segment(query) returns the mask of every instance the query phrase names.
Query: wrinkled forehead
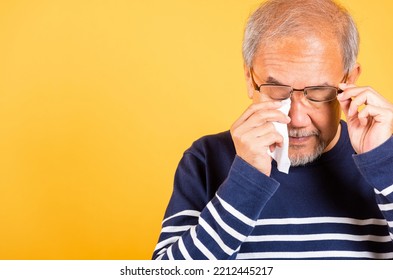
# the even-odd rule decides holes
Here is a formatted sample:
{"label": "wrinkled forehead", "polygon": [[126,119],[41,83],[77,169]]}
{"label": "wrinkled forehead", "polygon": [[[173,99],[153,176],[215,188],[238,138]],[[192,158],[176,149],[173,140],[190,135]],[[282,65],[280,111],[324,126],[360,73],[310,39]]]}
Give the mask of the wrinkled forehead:
{"label": "wrinkled forehead", "polygon": [[281,49],[285,48],[288,54],[296,55],[295,52],[289,53],[291,47],[297,53],[302,48],[305,50],[314,52],[317,51],[327,51],[331,54],[335,54],[342,62],[343,67],[344,56],[342,46],[343,43],[338,31],[332,26],[328,26],[326,22],[322,21],[317,21],[307,24],[303,23],[290,28],[284,32],[277,32],[274,26],[264,31],[264,36],[260,37],[254,58],[262,52],[267,52],[276,49]]}
{"label": "wrinkled forehead", "polygon": [[258,48],[256,52],[256,56],[260,55],[263,53],[273,53],[278,51],[284,54],[292,55],[292,56],[308,54],[313,55],[320,53],[335,55],[337,59],[342,60],[343,56],[339,39],[335,35],[331,33],[321,34],[300,34],[293,34],[285,36],[270,37],[269,41],[263,38],[262,38],[259,44]]}
{"label": "wrinkled forehead", "polygon": [[260,45],[253,62],[252,68],[264,79],[268,77],[273,77],[282,80],[285,82],[293,84],[305,79],[311,80],[315,83],[323,83],[335,80],[344,74],[344,66],[341,52],[336,40],[327,36],[322,37],[308,36],[302,38],[290,36],[276,39]]}

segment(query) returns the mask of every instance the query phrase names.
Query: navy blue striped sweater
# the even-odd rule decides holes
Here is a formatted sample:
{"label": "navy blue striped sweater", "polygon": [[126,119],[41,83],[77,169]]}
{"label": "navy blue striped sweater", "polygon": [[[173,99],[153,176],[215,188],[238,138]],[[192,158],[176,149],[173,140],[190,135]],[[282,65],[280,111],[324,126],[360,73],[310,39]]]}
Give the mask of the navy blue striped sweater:
{"label": "navy blue striped sweater", "polygon": [[345,122],[341,122],[342,127],[340,139],[334,148],[312,163],[299,167],[291,167],[288,174],[280,173],[273,162],[273,169],[270,177],[261,173],[240,158],[236,156],[234,146],[229,132],[206,136],[198,140],[185,152],[176,172],[173,193],[166,211],[160,236],[153,255],[153,259],[361,259],[393,259],[393,137],[377,148],[365,154],[355,155],[350,143]]}

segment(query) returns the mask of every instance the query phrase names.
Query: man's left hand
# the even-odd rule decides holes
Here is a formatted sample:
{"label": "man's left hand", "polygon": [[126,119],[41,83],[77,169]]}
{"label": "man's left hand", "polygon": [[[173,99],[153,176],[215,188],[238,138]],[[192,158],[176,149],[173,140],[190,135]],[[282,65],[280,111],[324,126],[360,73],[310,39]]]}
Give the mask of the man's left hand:
{"label": "man's left hand", "polygon": [[344,92],[338,95],[338,100],[345,115],[347,120],[349,136],[353,147],[358,154],[367,152],[379,146],[391,137],[393,132],[393,104],[392,104],[373,89],[369,87],[358,87],[352,84],[340,84],[339,86]]}

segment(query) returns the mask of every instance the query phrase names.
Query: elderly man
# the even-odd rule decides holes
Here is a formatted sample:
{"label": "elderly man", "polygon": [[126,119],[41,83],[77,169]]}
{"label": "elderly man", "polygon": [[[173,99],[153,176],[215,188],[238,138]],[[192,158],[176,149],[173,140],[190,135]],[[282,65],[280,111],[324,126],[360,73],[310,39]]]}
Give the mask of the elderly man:
{"label": "elderly man", "polygon": [[[160,237],[153,256],[154,259],[297,259],[351,258],[393,259],[393,105],[370,87],[357,87],[355,83],[360,73],[360,65],[356,63],[358,48],[358,34],[355,24],[346,10],[330,0],[272,0],[265,3],[251,15],[246,27],[243,45],[244,69],[249,95],[253,102],[232,126],[230,131],[204,137],[195,142],[184,154],[176,173],[173,193],[166,212]],[[272,160],[275,151],[287,147],[290,166],[288,173],[279,171],[276,160]],[[281,108],[285,102],[290,106],[288,116]],[[342,110],[348,122],[340,120]],[[284,126],[285,132],[279,131],[279,125]]]}

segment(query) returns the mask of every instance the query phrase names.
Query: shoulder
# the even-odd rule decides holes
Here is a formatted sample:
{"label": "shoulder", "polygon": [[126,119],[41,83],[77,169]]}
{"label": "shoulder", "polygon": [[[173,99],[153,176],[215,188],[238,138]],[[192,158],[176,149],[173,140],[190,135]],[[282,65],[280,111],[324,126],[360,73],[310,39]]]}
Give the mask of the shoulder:
{"label": "shoulder", "polygon": [[177,187],[185,186],[188,190],[192,188],[195,190],[203,190],[205,200],[206,204],[214,195],[218,188],[226,178],[236,155],[232,139],[229,131],[204,136],[194,141],[190,148],[185,151],[177,170],[176,177]]}
{"label": "shoulder", "polygon": [[205,159],[211,155],[215,155],[217,157],[229,156],[233,158],[235,154],[235,150],[233,142],[229,131],[226,131],[215,134],[206,135],[198,139],[192,143],[191,147],[186,150],[185,153],[190,153],[197,157],[201,159]]}

